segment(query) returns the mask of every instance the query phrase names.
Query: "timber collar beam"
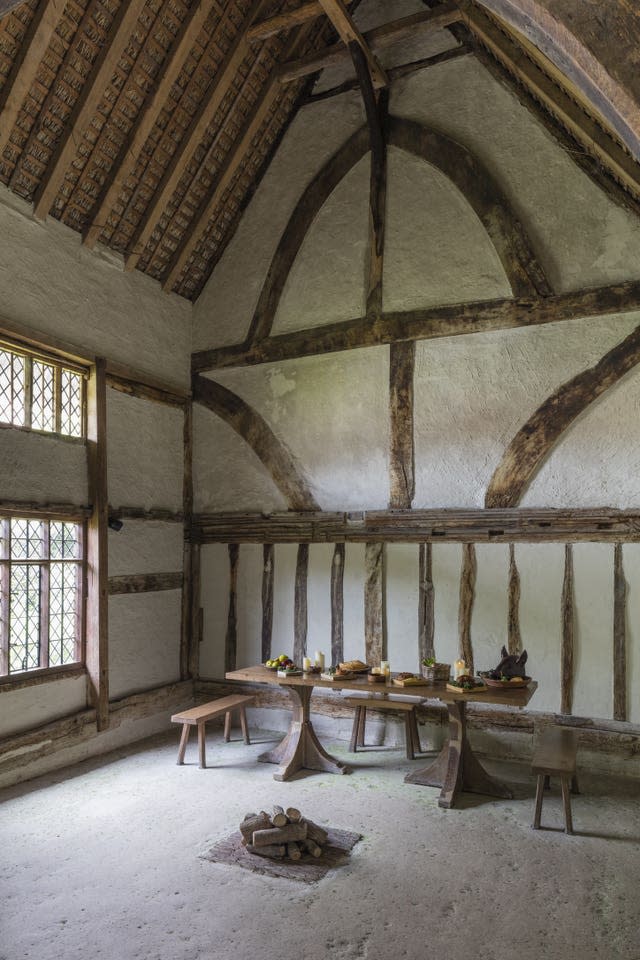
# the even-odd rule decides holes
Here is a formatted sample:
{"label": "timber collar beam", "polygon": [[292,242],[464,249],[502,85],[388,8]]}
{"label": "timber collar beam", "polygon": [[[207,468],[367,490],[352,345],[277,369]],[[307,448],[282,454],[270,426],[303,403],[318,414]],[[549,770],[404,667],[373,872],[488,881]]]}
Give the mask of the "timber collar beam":
{"label": "timber collar beam", "polygon": [[373,323],[366,317],[282,335],[266,337],[251,344],[246,343],[197,352],[192,355],[192,373],[200,373],[216,369],[241,367],[405,341],[416,341],[541,325],[575,319],[622,314],[640,310],[640,280],[626,283],[544,297],[479,301],[401,312],[385,313]]}

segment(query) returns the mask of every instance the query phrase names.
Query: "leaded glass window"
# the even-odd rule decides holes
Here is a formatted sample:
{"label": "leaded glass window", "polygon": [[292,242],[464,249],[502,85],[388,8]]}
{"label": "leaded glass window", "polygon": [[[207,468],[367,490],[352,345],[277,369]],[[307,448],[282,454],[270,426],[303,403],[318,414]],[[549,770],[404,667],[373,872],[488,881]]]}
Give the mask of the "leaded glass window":
{"label": "leaded glass window", "polygon": [[81,368],[73,369],[52,358],[48,359],[0,346],[0,423],[69,437],[82,438],[85,432],[85,372]]}

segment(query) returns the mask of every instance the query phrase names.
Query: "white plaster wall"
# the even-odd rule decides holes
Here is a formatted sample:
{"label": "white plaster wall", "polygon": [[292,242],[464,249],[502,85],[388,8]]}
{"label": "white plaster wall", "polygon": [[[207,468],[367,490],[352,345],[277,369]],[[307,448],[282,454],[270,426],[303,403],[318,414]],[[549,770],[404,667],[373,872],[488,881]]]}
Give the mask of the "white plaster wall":
{"label": "white plaster wall", "polygon": [[521,591],[519,612],[522,646],[528,652],[527,672],[538,681],[539,686],[531,703],[532,709],[559,713],[560,707],[561,638],[561,602],[564,573],[564,544],[518,544],[515,548],[516,562],[519,570]]}
{"label": "white plaster wall", "polygon": [[272,656],[278,656],[283,653],[289,656],[293,656],[294,638],[294,616],[295,576],[297,557],[297,544],[276,544],[274,551],[274,593],[272,643]]}
{"label": "white plaster wall", "polygon": [[383,305],[385,310],[407,310],[419,307],[511,296],[511,288],[495,249],[478,217],[464,197],[440,171],[421,160],[395,148],[389,148],[388,182],[383,289]]}
{"label": "white plaster wall", "polygon": [[132,506],[150,509],[154,507],[180,511],[183,504],[183,431],[184,417],[182,409],[129,396],[116,390],[109,390],[107,396],[107,458],[109,501],[112,506]]}
{"label": "white plaster wall", "polygon": [[352,169],[337,186],[316,217],[303,242],[287,278],[273,325],[273,334],[279,334],[359,317],[365,314],[365,265],[368,261],[368,236],[370,160],[367,154]]}
{"label": "white plaster wall", "polygon": [[338,105],[330,100],[318,104],[311,110],[301,110],[290,126],[217,268],[198,299],[193,312],[193,348],[197,350],[242,341],[246,333],[273,254],[298,199],[317,172],[353,132],[364,123],[364,113],[359,93],[355,91],[341,97]]}
{"label": "white plaster wall", "polygon": [[625,544],[623,548],[623,560],[625,576],[627,583],[627,643],[626,648],[627,670],[627,698],[628,720],[636,724],[640,723],[640,544]]}
{"label": "white plaster wall", "polygon": [[202,545],[200,561],[200,603],[203,613],[203,637],[200,646],[200,677],[207,679],[222,678],[224,674],[224,657],[228,612],[229,580],[229,562],[227,545],[223,544]]}
{"label": "white plaster wall", "polygon": [[[416,484],[414,507],[482,507],[488,483],[512,437],[542,403],[559,386],[593,364],[634,329],[640,316],[636,314],[624,317],[570,321],[556,325],[419,342],[416,346],[414,393]],[[615,419],[605,409],[599,417],[592,416],[599,404],[586,413],[580,426],[580,441],[566,457],[563,452],[571,433],[563,437],[523,501],[523,505],[550,506],[639,503],[640,491],[637,474],[625,465],[629,447],[632,464],[636,460],[638,442],[635,417],[638,400],[637,378],[632,374],[627,382],[612,390],[611,398],[624,389],[625,394],[615,408]],[[616,469],[610,473],[608,497],[598,500],[595,488],[604,475],[600,459],[603,449]],[[583,470],[591,481],[583,487]],[[601,408],[607,400],[605,396],[599,402]]]}
{"label": "white plaster wall", "polygon": [[490,669],[499,663],[501,647],[507,643],[508,593],[508,567],[509,561],[508,546],[503,544],[477,544],[476,549],[477,570],[475,596],[472,617],[471,635],[474,654],[474,666],[476,671]]}
{"label": "white plaster wall", "polygon": [[175,572],[182,569],[183,561],[183,526],[179,523],[170,523],[125,519],[123,527],[120,531],[108,530],[108,552],[109,572],[110,576],[118,576],[150,573]]}
{"label": "white plaster wall", "polygon": [[309,552],[307,602],[308,627],[307,632],[307,653],[312,659],[316,650],[324,651],[327,665],[330,659],[331,643],[331,572],[334,549],[333,544],[310,544]]}
{"label": "white plaster wall", "polygon": [[415,544],[387,544],[385,553],[387,657],[392,671],[416,671],[420,669],[418,646],[418,605],[419,599],[418,566],[419,547]]}
{"label": "white plaster wall", "polygon": [[87,705],[86,688],[86,676],[81,675],[13,690],[3,689],[0,693],[0,739],[44,724],[85,709]]}
{"label": "white plaster wall", "polygon": [[193,409],[193,465],[194,509],[200,513],[230,510],[260,510],[275,511],[287,509],[287,503],[259,458],[242,438],[223,419],[196,403]]}
{"label": "white plaster wall", "polygon": [[637,278],[640,252],[640,220],[632,214],[613,204],[572,161],[551,135],[503,84],[498,84],[476,58],[466,57],[432,69],[422,70],[397,82],[391,89],[390,113],[440,128],[474,152],[497,178],[531,236],[535,249],[557,292]]}
{"label": "white plaster wall", "polygon": [[434,640],[435,656],[438,661],[453,664],[459,655],[458,630],[459,588],[462,558],[462,552],[460,544],[437,544],[432,547],[432,571],[434,590]]}
{"label": "white plaster wall", "polygon": [[86,447],[84,443],[65,441],[53,436],[15,429],[0,429],[1,495],[3,499],[42,502],[65,502],[81,505],[88,504],[87,465]]}
{"label": "white plaster wall", "polygon": [[261,662],[262,602],[263,547],[258,544],[241,544],[239,551],[237,595],[237,608],[238,612],[236,662],[238,669]]}
{"label": "white plaster wall", "polygon": [[170,590],[128,595],[114,595],[109,598],[109,695],[111,700],[179,680],[179,659],[181,620],[181,590]]}
{"label": "white plaster wall", "polygon": [[366,574],[365,569],[365,545],[360,543],[346,543],[345,548],[345,565],[343,585],[344,625],[343,635],[344,639],[344,654],[345,660],[359,659],[365,660],[364,607],[364,591]]}
{"label": "white plaster wall", "polygon": [[191,304],[180,297],[163,293],[159,284],[137,271],[125,272],[121,257],[101,247],[92,251],[83,246],[80,235],[50,217],[44,222],[32,218],[32,206],[0,186],[0,234],[2,238],[2,257],[0,261],[0,286],[3,292],[2,315],[9,320],[76,344],[82,349],[135,367],[144,372],[183,386],[189,385],[189,369]]}
{"label": "white plaster wall", "polygon": [[[216,379],[241,397],[261,414],[279,439],[284,442],[299,463],[321,508],[353,510],[386,507],[388,499],[388,404],[384,385],[388,382],[388,348],[374,348],[237,370],[217,371]],[[235,483],[231,473],[227,483]],[[202,454],[197,450],[196,463]]]}
{"label": "white plaster wall", "polygon": [[612,665],[613,659],[612,625],[613,621],[613,546],[609,544],[583,543],[574,545],[573,551],[575,608],[573,713],[577,715],[605,718],[612,718],[613,698]]}

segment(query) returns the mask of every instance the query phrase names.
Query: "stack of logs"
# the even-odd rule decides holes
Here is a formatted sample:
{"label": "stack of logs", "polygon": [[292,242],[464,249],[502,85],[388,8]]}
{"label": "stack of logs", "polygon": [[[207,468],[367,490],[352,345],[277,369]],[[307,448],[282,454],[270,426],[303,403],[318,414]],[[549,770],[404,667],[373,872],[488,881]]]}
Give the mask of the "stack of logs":
{"label": "stack of logs", "polygon": [[265,857],[276,859],[286,858],[293,861],[300,860],[304,853],[318,859],[322,853],[322,847],[327,843],[328,835],[326,830],[304,817],[298,809],[289,806],[286,810],[275,804],[271,815],[264,811],[247,814],[240,826],[242,842],[250,853]]}

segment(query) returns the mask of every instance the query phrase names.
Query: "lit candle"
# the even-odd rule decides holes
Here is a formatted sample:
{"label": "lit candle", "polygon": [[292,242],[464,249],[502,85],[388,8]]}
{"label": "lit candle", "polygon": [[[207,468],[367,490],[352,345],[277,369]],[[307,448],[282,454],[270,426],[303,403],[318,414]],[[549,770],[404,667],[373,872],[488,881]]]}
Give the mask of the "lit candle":
{"label": "lit candle", "polygon": [[466,674],[466,664],[464,660],[460,658],[454,662],[454,676],[456,679],[462,675]]}
{"label": "lit candle", "polygon": [[324,653],[320,651],[316,651],[315,654],[314,661],[316,666],[323,670],[325,666],[325,658]]}
{"label": "lit candle", "polygon": [[382,660],[380,666],[381,672],[388,678],[390,674],[390,662],[387,660]]}
{"label": "lit candle", "polygon": [[307,656],[306,655],[303,659],[303,670],[308,672],[311,666],[311,659]]}

